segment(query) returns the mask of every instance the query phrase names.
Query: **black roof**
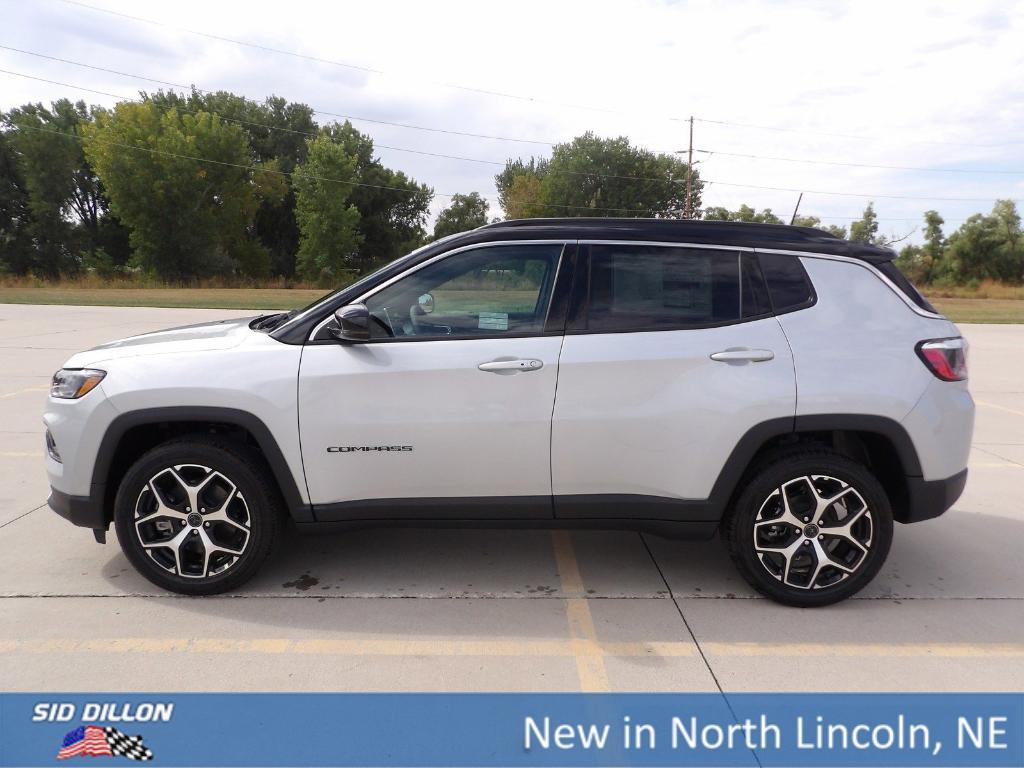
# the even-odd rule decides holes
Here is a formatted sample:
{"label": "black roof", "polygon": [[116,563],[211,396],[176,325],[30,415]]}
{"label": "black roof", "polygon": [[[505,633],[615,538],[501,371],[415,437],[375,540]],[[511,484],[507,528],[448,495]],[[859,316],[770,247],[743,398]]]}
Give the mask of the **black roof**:
{"label": "black roof", "polygon": [[851,242],[819,229],[784,225],[697,220],[577,217],[522,219],[497,222],[473,230],[474,234],[494,233],[488,239],[494,239],[501,231],[520,239],[531,237],[539,239],[570,237],[578,239],[639,240],[729,245],[803,251],[846,256],[874,263],[890,261],[897,255],[889,248]]}

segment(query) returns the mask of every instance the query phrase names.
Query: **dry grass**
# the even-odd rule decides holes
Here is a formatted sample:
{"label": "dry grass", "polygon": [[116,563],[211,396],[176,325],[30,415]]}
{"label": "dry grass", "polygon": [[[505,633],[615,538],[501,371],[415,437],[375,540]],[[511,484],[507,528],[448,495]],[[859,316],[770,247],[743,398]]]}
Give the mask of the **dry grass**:
{"label": "dry grass", "polygon": [[[299,283],[291,284],[281,281],[272,281],[259,286],[233,287],[213,280],[186,286],[169,286],[137,279],[106,281],[94,276],[86,276],[72,281],[50,282],[28,278],[0,278],[0,303],[130,306],[244,309],[289,309],[303,307],[326,293],[327,289]],[[976,287],[930,288],[924,292],[940,311],[956,322],[1024,323],[1024,287],[985,282]]]}
{"label": "dry grass", "polygon": [[959,286],[943,287],[929,286],[922,289],[925,294],[931,299],[955,298],[962,299],[1024,300],[1024,285],[1011,285],[990,281],[984,281],[976,286]]}

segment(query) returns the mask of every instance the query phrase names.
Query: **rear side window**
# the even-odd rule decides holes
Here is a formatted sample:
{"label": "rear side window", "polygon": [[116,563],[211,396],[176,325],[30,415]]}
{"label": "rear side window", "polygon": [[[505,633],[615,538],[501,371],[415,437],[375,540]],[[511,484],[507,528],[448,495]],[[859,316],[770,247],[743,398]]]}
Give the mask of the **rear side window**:
{"label": "rear side window", "polygon": [[909,279],[891,262],[886,262],[879,264],[875,264],[876,268],[900,289],[915,305],[928,312],[937,313],[937,311],[930,303],[917,289]]}
{"label": "rear side window", "polygon": [[789,255],[769,254],[760,254],[758,256],[774,312],[778,314],[808,307],[814,303],[815,297],[811,283],[798,257]]}
{"label": "rear side window", "polygon": [[717,325],[737,322],[742,318],[767,313],[767,295],[759,271],[747,268],[741,271],[742,256],[734,252],[634,245],[596,245],[591,247],[589,293],[586,329],[599,332],[661,330]]}

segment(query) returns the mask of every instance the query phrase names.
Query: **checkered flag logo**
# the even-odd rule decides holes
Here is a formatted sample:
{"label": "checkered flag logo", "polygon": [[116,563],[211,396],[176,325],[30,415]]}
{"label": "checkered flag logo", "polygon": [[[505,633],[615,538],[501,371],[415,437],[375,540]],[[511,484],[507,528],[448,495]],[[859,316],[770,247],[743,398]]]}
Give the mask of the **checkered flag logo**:
{"label": "checkered flag logo", "polygon": [[104,727],[104,733],[113,755],[126,757],[130,759],[147,761],[153,759],[153,752],[143,744],[143,739],[141,735],[129,736],[112,727]]}
{"label": "checkered flag logo", "polygon": [[57,756],[61,760],[84,756],[94,757],[119,756],[134,760],[148,761],[153,759],[153,752],[144,745],[141,735],[130,736],[112,727],[102,727],[94,725],[80,726],[66,735]]}

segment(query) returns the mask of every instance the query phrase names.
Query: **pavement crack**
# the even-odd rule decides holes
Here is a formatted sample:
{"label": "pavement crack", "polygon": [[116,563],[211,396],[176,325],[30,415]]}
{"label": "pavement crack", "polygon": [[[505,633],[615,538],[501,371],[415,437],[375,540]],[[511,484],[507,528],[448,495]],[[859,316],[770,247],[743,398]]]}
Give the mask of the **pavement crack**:
{"label": "pavement crack", "polygon": [[48,504],[44,503],[2,524],[0,524],[0,529],[1,529],[47,506]]}

